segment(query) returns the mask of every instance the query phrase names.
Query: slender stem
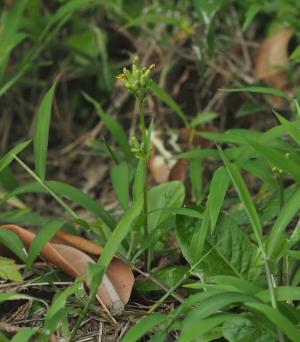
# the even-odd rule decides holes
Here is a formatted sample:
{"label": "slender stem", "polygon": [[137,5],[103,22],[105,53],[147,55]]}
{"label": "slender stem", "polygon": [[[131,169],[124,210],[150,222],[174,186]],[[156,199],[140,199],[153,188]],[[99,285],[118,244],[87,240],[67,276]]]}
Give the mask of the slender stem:
{"label": "slender stem", "polygon": [[[144,172],[143,195],[144,196],[143,213],[144,235],[144,239],[147,240],[149,235],[148,224],[148,201],[147,197],[148,175],[148,152],[147,139],[145,122],[144,107],[144,99],[142,98],[138,98],[138,103],[140,114],[141,126],[142,136],[142,140],[144,148],[144,153],[145,157],[144,162]],[[150,268],[150,250],[148,247],[145,251],[144,256],[144,266],[146,271],[149,272]]]}
{"label": "slender stem", "polygon": [[[280,172],[277,177],[279,188],[279,199],[280,211],[284,206],[284,191],[283,180],[283,176]],[[278,277],[278,284],[279,286],[283,284],[284,266],[283,262],[283,258],[282,257],[279,261],[278,268],[279,268]]]}

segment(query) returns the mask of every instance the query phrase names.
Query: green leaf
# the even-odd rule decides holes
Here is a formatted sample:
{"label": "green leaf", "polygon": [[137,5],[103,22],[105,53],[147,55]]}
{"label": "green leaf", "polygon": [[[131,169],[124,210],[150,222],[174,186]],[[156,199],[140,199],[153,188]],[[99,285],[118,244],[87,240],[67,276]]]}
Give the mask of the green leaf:
{"label": "green leaf", "polygon": [[132,158],[132,154],[131,149],[128,142],[128,137],[126,133],[117,120],[115,119],[110,115],[105,112],[102,108],[99,102],[98,102],[87,94],[83,93],[84,98],[90,103],[93,105],[98,115],[104,123],[118,144],[121,149],[122,149],[125,155],[127,160],[131,160]]}
{"label": "green leaf", "polygon": [[185,189],[182,183],[178,181],[173,181],[161,184],[152,188],[148,192],[148,210],[149,214],[148,219],[149,230],[150,232],[155,229],[155,227],[172,215],[172,212],[161,210],[156,209],[163,209],[178,208],[182,206],[184,200],[185,194]]}
{"label": "green leaf", "polygon": [[230,176],[236,190],[240,199],[243,204],[251,224],[258,243],[261,249],[263,245],[262,229],[261,222],[252,200],[249,192],[244,181],[237,168],[234,164],[230,163],[228,159],[224,153],[221,148],[218,147],[219,152],[224,162],[226,168]]}
{"label": "green leaf", "polygon": [[35,330],[34,330],[30,328],[25,328],[27,327],[21,329],[11,340],[11,342],[25,342],[29,341],[31,337],[35,334]]}
{"label": "green leaf", "polygon": [[59,220],[52,220],[46,224],[39,232],[36,236],[32,243],[28,253],[28,256],[26,262],[26,271],[31,266],[34,261],[39,255],[42,250],[48,241],[52,239],[56,233],[60,230],[65,223],[65,221]]}
{"label": "green leaf", "polygon": [[300,167],[298,163],[291,158],[290,158],[288,154],[281,152],[278,150],[274,148],[264,145],[253,140],[247,139],[246,139],[249,144],[250,145],[271,163],[278,167],[280,169],[291,175],[293,179],[300,183]]}
{"label": "green leaf", "polygon": [[204,169],[204,163],[202,158],[198,158],[200,159],[194,159],[190,160],[189,165],[189,172],[192,185],[192,190],[195,196],[197,204],[201,202],[202,190],[202,176]]}
{"label": "green leaf", "polygon": [[200,320],[200,321],[190,326],[188,330],[183,329],[182,333],[179,339],[179,342],[188,342],[197,340],[197,339],[213,329],[214,328],[225,322],[233,317],[236,317],[236,315],[230,314],[220,314],[209,318]]}
{"label": "green leaf", "polygon": [[115,256],[119,249],[123,240],[128,234],[132,228],[135,221],[139,216],[142,210],[143,206],[143,195],[133,203],[132,207],[129,208],[119,222],[112,233],[105,246],[103,251],[94,268],[93,267],[94,275],[91,284],[92,284],[89,296],[90,299],[95,297],[99,286],[101,283],[105,272],[114,256]]}
{"label": "green leaf", "polygon": [[229,183],[229,179],[228,174],[224,167],[220,167],[220,168],[216,170],[211,181],[209,193],[208,198],[209,203],[210,221],[210,226],[212,233],[216,226],[217,221],[228,189]]}
{"label": "green leaf", "polygon": [[135,175],[133,185],[133,201],[136,201],[139,197],[143,195],[144,183],[146,168],[146,166],[145,161],[140,159],[138,162],[138,164],[135,171]]}
{"label": "green leaf", "polygon": [[19,271],[19,269],[20,267],[16,264],[14,260],[3,257],[0,256],[0,278],[5,280],[9,280],[18,282],[22,281],[22,277]]}
{"label": "green leaf", "polygon": [[170,95],[163,89],[157,84],[153,81],[151,84],[151,89],[153,92],[155,94],[169,107],[176,113],[183,122],[187,128],[189,126],[188,121],[185,114],[180,107]]}
{"label": "green leaf", "polygon": [[262,271],[261,261],[257,250],[257,246],[251,242],[248,236],[231,218],[232,217],[226,215],[220,218],[218,225],[214,232],[207,239],[205,250],[206,253],[211,249],[213,249],[204,259],[199,266],[202,270],[205,276],[226,275],[236,276],[238,278],[253,281],[258,279]]}
{"label": "green leaf", "polygon": [[21,260],[25,263],[27,256],[25,252],[25,248],[23,243],[22,241],[15,233],[0,226],[0,240],[2,244],[3,244],[11,251]]}
{"label": "green leaf", "polygon": [[242,30],[245,31],[251,23],[260,10],[262,9],[263,5],[259,3],[256,3],[252,4],[248,7],[246,12],[245,15],[245,20],[242,27]]}
{"label": "green leaf", "polygon": [[[59,196],[63,196],[68,198],[96,215],[100,218],[112,229],[116,225],[114,218],[96,201],[78,189],[66,183],[57,181],[46,181],[45,183],[53,192]],[[16,189],[7,195],[7,197],[3,200],[6,200],[14,196],[29,192],[46,193],[46,190],[37,182],[33,182],[20,186]]]}
{"label": "green leaf", "polygon": [[265,342],[275,342],[277,341],[276,337],[269,332],[265,330],[263,330],[260,326],[256,325],[253,321],[244,317],[238,317],[238,316],[234,318],[226,321],[222,327],[223,335],[229,342],[251,342],[255,341],[260,342],[258,341]]}
{"label": "green leaf", "polygon": [[[280,114],[273,110],[277,118],[288,133],[300,147],[300,132],[299,128],[300,124],[299,121],[293,123],[289,121],[282,116]],[[297,125],[299,127],[296,127],[296,123]]]}
{"label": "green leaf", "polygon": [[[299,301],[300,299],[300,289],[299,287],[291,286],[280,286],[282,287],[277,287],[274,289],[276,296],[276,300],[279,301]],[[256,294],[256,296],[260,299],[265,302],[269,302],[271,301],[270,294],[268,290],[264,290]]]}
{"label": "green leaf", "polygon": [[262,312],[274,325],[274,326],[279,328],[291,341],[295,342],[299,342],[300,338],[300,332],[295,325],[282,314],[280,312],[265,304],[257,303],[247,303],[247,306],[258,311]]}
{"label": "green leaf", "polygon": [[267,241],[267,246],[266,250],[269,257],[273,257],[276,252],[280,252],[279,249],[282,245],[283,234],[288,225],[296,214],[297,214],[300,208],[300,189],[298,189],[285,204],[283,208],[281,209],[273,226],[269,237]]}
{"label": "green leaf", "polygon": [[38,176],[44,181],[46,173],[46,164],[48,144],[51,115],[53,96],[56,84],[54,83],[43,98],[38,111],[36,120],[36,124],[33,143],[34,149],[35,166],[35,170]]}
{"label": "green leaf", "polygon": [[158,314],[153,314],[147,317],[147,316],[143,318],[134,325],[131,328],[122,339],[122,342],[135,342],[139,340],[141,338],[148,332],[149,332],[156,326],[167,321],[169,319],[167,315],[165,315],[157,313]]}
{"label": "green leaf", "polygon": [[45,326],[50,325],[51,323],[52,318],[54,318],[58,311],[65,307],[66,302],[69,296],[73,295],[75,292],[79,291],[81,286],[82,286],[82,282],[80,280],[76,280],[74,283],[69,286],[55,297],[47,313],[47,315],[45,321]]}
{"label": "green leaf", "polygon": [[[199,322],[213,314],[215,314],[220,310],[230,305],[238,304],[239,305],[246,302],[259,302],[259,300],[254,297],[247,294],[240,293],[236,292],[227,292],[225,293],[219,293],[204,299],[197,304],[197,306],[188,313],[183,323],[182,332],[182,336],[189,336],[189,332],[196,326],[200,323]],[[190,341],[189,339],[182,341]]]}
{"label": "green leaf", "polygon": [[238,88],[232,89],[219,89],[226,92],[245,92],[256,93],[272,95],[281,97],[285,98],[289,100],[292,100],[292,97],[287,93],[279,89],[270,87],[253,86],[249,86],[249,87]]}
{"label": "green leaf", "polygon": [[26,148],[31,142],[31,140],[27,140],[19,144],[11,150],[0,159],[0,172],[4,170],[13,160],[14,159],[13,155],[16,155]]}
{"label": "green leaf", "polygon": [[10,342],[10,341],[0,330],[0,341],[3,342]]}
{"label": "green leaf", "polygon": [[114,165],[111,169],[111,173],[112,183],[118,199],[123,208],[123,209],[127,210],[128,209],[129,197],[129,168],[127,163],[126,162],[122,162],[119,164]]}
{"label": "green leaf", "polygon": [[198,112],[195,118],[194,117],[190,124],[190,127],[194,128],[206,122],[211,121],[217,117],[218,117],[218,114],[216,113],[210,112],[204,113],[206,112],[200,112],[199,114]]}

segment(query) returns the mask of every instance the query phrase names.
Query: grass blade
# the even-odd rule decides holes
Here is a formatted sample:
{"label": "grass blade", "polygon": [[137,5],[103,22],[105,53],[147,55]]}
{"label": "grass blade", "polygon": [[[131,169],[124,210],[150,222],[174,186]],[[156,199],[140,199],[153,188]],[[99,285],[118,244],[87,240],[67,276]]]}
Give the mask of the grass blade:
{"label": "grass blade", "polygon": [[253,140],[247,139],[246,139],[249,144],[250,145],[271,163],[292,176],[293,179],[299,183],[300,183],[300,168],[299,164],[295,161],[289,158],[287,154],[281,152],[274,148],[264,145]]}
{"label": "grass blade", "polygon": [[234,164],[230,163],[226,156],[222,150],[222,149],[218,147],[219,152],[224,162],[226,168],[228,172],[236,190],[240,199],[243,204],[251,224],[258,243],[262,249],[263,244],[262,229],[261,222],[249,192],[244,181],[237,168]]}
{"label": "grass blade", "polygon": [[258,311],[262,312],[275,326],[275,327],[279,327],[282,331],[291,341],[295,342],[299,342],[300,340],[300,332],[295,325],[282,314],[277,310],[265,304],[257,303],[247,303],[247,306]]}
{"label": "grass blade", "polygon": [[274,256],[275,253],[281,245],[282,239],[282,235],[289,223],[298,212],[300,207],[300,189],[298,189],[292,196],[284,206],[281,210],[272,228],[271,233],[268,239],[266,248],[267,254],[270,257]]}
{"label": "grass blade", "polygon": [[122,149],[125,155],[127,160],[131,160],[132,158],[132,154],[131,149],[128,142],[128,137],[126,133],[117,120],[115,119],[104,111],[101,106],[99,102],[98,102],[87,94],[83,93],[84,98],[90,103],[93,105],[98,115],[104,123],[121,149]]}
{"label": "grass blade", "polygon": [[34,139],[33,143],[34,147],[35,169],[36,173],[41,179],[43,181],[45,180],[46,170],[46,164],[48,144],[49,132],[52,104],[53,96],[56,84],[54,84],[48,91],[42,100],[38,111],[35,130]]}
{"label": "grass blade", "polygon": [[25,252],[25,248],[23,243],[19,237],[13,232],[0,226],[0,241],[12,252],[21,260],[25,262],[27,258],[27,256]]}
{"label": "grass blade", "polygon": [[28,256],[26,262],[26,269],[24,270],[27,270],[38,256],[44,247],[47,242],[60,230],[65,223],[64,221],[60,220],[52,220],[46,224],[36,236],[32,243],[28,253]]}
{"label": "grass blade", "polygon": [[16,155],[25,149],[31,142],[31,140],[27,140],[19,144],[11,150],[0,159],[0,172],[4,170],[7,166],[9,166],[14,159],[13,155]]}
{"label": "grass blade", "polygon": [[153,315],[146,317],[145,317],[135,324],[126,334],[122,340],[122,342],[135,342],[137,341],[153,328],[158,325],[168,320],[168,316],[161,314],[153,314]]}
{"label": "grass blade", "polygon": [[184,123],[187,128],[188,126],[188,121],[185,114],[180,107],[170,95],[163,89],[153,81],[151,85],[151,89],[162,101],[176,113],[183,122]]}

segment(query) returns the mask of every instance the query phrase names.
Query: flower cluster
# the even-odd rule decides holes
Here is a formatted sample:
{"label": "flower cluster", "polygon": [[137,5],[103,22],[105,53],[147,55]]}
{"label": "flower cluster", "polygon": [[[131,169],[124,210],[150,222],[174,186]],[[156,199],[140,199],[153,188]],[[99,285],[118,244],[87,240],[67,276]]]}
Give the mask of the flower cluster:
{"label": "flower cluster", "polygon": [[131,93],[139,100],[144,100],[145,97],[150,89],[151,83],[151,79],[150,77],[151,71],[154,67],[154,63],[148,67],[144,67],[142,68],[135,63],[133,63],[131,71],[123,67],[123,72],[116,78],[123,82],[124,85],[128,90]]}

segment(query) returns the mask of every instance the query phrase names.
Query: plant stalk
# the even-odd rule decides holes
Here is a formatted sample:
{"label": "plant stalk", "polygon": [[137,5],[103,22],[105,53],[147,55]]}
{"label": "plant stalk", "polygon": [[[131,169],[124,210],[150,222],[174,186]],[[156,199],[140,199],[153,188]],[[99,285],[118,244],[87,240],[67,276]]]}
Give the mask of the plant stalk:
{"label": "plant stalk", "polygon": [[[144,239],[147,240],[149,235],[148,222],[148,200],[147,196],[148,176],[148,155],[147,138],[145,122],[144,107],[144,99],[142,98],[138,98],[138,104],[139,108],[141,125],[142,139],[143,144],[144,148],[144,153],[145,157],[144,162],[144,172],[143,195],[144,199],[143,210],[143,215],[144,235]],[[150,250],[151,249],[147,248],[144,253],[144,266],[146,271],[149,272],[150,270]]]}

